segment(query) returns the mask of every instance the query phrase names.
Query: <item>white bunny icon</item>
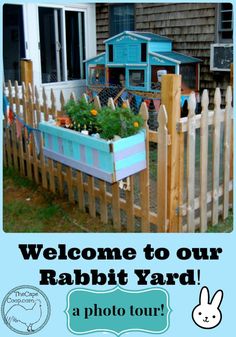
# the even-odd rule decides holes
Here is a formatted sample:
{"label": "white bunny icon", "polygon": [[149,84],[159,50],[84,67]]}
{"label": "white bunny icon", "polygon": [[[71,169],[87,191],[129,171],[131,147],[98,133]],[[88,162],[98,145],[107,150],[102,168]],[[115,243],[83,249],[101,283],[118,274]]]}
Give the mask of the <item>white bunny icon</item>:
{"label": "white bunny icon", "polygon": [[192,318],[196,325],[197,325],[202,328],[206,329],[210,329],[214,328],[219,325],[222,319],[222,314],[219,308],[223,298],[223,291],[221,290],[216,291],[213,297],[211,303],[210,301],[210,297],[209,290],[207,287],[203,287],[200,292],[199,300],[199,304],[193,309],[192,314]]}

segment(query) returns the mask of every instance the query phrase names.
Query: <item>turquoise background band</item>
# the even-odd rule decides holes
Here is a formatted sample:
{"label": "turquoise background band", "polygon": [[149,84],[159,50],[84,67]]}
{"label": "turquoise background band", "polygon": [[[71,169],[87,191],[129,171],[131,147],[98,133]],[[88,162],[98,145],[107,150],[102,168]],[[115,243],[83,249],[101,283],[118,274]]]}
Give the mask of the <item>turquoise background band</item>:
{"label": "turquoise background band", "polygon": [[104,331],[112,332],[115,334],[120,335],[127,332],[138,331],[153,333],[163,333],[169,328],[170,314],[171,310],[169,304],[169,296],[166,290],[158,288],[135,291],[130,291],[118,287],[104,292],[82,289],[74,289],[68,294],[67,301],[67,309],[66,309],[68,329],[75,334],[81,334],[93,332]]}

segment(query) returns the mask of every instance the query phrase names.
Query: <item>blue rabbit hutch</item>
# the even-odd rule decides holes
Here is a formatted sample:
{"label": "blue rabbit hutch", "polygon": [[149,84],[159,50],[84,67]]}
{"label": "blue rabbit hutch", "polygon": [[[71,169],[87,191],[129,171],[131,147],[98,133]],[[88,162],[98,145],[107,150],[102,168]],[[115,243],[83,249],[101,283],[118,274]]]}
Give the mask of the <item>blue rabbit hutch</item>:
{"label": "blue rabbit hutch", "polygon": [[119,95],[117,90],[122,90],[122,97],[125,98],[125,90],[132,94],[132,93],[143,100],[149,97],[160,99],[161,81],[161,75],[167,73],[178,74],[182,74],[182,84],[181,107],[188,98],[191,91],[199,92],[199,68],[201,60],[193,57],[178,53],[172,50],[172,40],[168,38],[152,33],[126,31],[104,41],[105,45],[105,52],[98,55],[85,61],[86,65],[86,72],[87,86],[93,94],[115,87],[114,95],[111,89],[109,94],[115,96]]}

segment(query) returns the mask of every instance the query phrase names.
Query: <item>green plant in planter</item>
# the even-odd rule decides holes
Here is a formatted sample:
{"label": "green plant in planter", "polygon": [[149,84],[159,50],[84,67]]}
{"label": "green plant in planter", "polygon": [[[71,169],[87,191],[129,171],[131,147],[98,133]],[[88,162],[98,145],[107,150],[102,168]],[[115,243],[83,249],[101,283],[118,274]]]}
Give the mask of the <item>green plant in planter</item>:
{"label": "green plant in planter", "polygon": [[109,139],[113,139],[114,136],[118,136],[122,138],[128,137],[137,133],[142,128],[144,123],[143,119],[140,115],[136,115],[128,108],[118,107],[114,110],[109,107],[103,107],[101,110],[100,108],[97,118],[99,128],[98,129],[100,133],[101,138]]}
{"label": "green plant in planter", "polygon": [[95,110],[94,105],[93,103],[87,103],[85,99],[85,98],[82,97],[81,99],[77,101],[71,100],[68,101],[64,107],[64,109],[69,117],[72,123],[71,128],[77,131],[87,130],[91,133],[95,133],[98,131],[97,114],[97,110]]}
{"label": "green plant in planter", "polygon": [[114,110],[111,108],[106,106],[98,110],[96,110],[93,103],[87,103],[83,96],[79,101],[69,100],[64,108],[71,122],[71,129],[78,131],[86,130],[89,131],[89,134],[95,133],[99,133],[101,138],[108,139],[113,139],[115,135],[123,138],[128,137],[137,133],[142,128],[144,123],[143,118],[139,115],[135,115],[129,108],[125,107],[118,107]]}

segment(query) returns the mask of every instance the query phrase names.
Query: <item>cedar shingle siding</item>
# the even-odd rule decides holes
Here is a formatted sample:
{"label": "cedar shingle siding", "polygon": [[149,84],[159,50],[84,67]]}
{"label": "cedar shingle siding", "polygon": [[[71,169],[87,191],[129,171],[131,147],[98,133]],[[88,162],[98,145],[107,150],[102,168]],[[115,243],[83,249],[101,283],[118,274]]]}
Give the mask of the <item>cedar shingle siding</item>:
{"label": "cedar shingle siding", "polygon": [[[148,31],[169,37],[173,40],[173,50],[202,59],[200,77],[200,84],[201,90],[205,88],[210,90],[211,100],[212,101],[214,88],[219,85],[224,90],[229,83],[229,72],[224,72],[218,73],[210,71],[210,44],[216,43],[216,29],[217,5],[213,3],[199,3],[165,4],[151,3],[147,4],[137,3],[135,7],[135,30],[140,31]],[[104,46],[103,41],[109,37],[109,4],[97,4],[97,49],[98,53],[104,51]]]}

